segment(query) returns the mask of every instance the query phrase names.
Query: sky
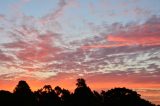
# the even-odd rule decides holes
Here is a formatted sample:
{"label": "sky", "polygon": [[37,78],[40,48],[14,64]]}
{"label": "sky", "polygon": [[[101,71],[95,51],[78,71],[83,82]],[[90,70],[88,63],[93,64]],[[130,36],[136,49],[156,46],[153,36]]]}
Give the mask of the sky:
{"label": "sky", "polygon": [[3,89],[12,91],[20,79],[21,80],[26,80],[30,86],[32,90],[36,90],[46,84],[51,84],[53,88],[58,85],[72,91],[76,88],[76,78],[85,78],[89,87],[94,90],[99,90],[97,91],[118,87],[126,87],[135,90],[142,95],[142,97],[156,104],[160,104],[160,5],[160,0],[0,0],[0,89]]}

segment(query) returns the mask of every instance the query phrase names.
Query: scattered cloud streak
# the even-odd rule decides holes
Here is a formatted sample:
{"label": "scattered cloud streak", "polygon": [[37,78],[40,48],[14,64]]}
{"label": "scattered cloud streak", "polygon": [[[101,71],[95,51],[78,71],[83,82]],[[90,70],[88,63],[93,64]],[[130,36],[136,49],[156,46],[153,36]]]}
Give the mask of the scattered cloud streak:
{"label": "scattered cloud streak", "polygon": [[[90,73],[111,73],[117,71],[122,71],[126,72],[126,73],[130,71],[136,73],[141,73],[141,71],[152,72],[159,70],[160,67],[158,63],[159,56],[160,34],[159,27],[160,20],[158,16],[153,16],[145,22],[141,24],[135,24],[121,26],[116,28],[116,30],[106,34],[107,32],[98,36],[93,37],[75,41],[71,41],[66,47],[62,41],[64,36],[53,31],[49,31],[41,26],[39,27],[35,27],[31,25],[26,25],[28,24],[13,27],[6,33],[10,35],[11,42],[1,44],[1,51],[0,56],[2,57],[0,61],[10,61],[6,64],[3,62],[6,66],[18,68],[29,72],[38,71],[36,72],[52,71],[56,73],[61,72],[77,73],[79,75],[84,75]],[[109,29],[121,25],[117,23],[106,27]],[[38,20],[33,23],[39,25],[39,20]],[[73,47],[74,49],[70,48]]]}
{"label": "scattered cloud streak", "polygon": [[[129,46],[136,46],[134,45],[143,46],[159,46],[160,44],[160,30],[159,32],[160,27],[159,25],[160,21],[158,17],[154,16],[151,18],[146,22],[142,24],[138,25],[121,26],[116,30],[116,32],[113,31],[113,35],[112,32],[110,35],[106,35],[106,40],[107,44],[105,45],[100,44],[96,45],[89,45],[81,47],[83,48],[110,48],[114,47]],[[113,23],[112,27],[115,26]]]}
{"label": "scattered cloud streak", "polygon": [[[159,82],[160,84],[160,66],[159,62],[160,56],[160,17],[157,15],[153,15],[142,23],[137,22],[125,23],[117,22],[109,24],[104,23],[96,25],[92,20],[87,21],[87,17],[83,20],[85,28],[92,32],[90,36],[84,36],[89,33],[81,33],[77,38],[72,39],[69,34],[73,32],[65,32],[61,26],[69,22],[59,22],[66,14],[65,12],[75,1],[60,0],[58,4],[58,8],[54,11],[42,17],[37,18],[23,14],[13,17],[8,18],[4,15],[0,15],[0,35],[2,42],[0,38],[0,82],[15,81],[22,79],[29,80],[31,83],[31,87],[35,82],[33,81],[43,81],[38,86],[48,81],[52,84],[59,84],[65,87],[70,86],[74,84],[73,80],[79,77],[84,77],[89,83],[92,88],[100,89],[99,87],[101,84],[102,88],[119,87],[125,86],[131,88],[139,89],[144,87],[147,88],[154,88],[152,92],[156,91],[160,87]],[[146,11],[140,8],[132,9],[137,14],[149,14],[151,11]],[[30,0],[23,0],[15,6],[19,8],[26,3],[31,2]],[[99,6],[94,3],[90,7],[94,12],[95,17],[97,17],[96,11],[99,11],[93,6]],[[140,92],[145,93],[151,91],[145,90]],[[64,82],[71,82],[64,85]],[[55,26],[59,26],[57,31]],[[74,28],[70,30],[74,32]],[[128,5],[127,3],[122,5]],[[96,82],[92,82],[96,79]],[[145,97],[149,99],[149,96]],[[154,101],[158,101],[156,98]],[[78,37],[83,36],[82,38]],[[124,15],[125,11],[123,11]]]}

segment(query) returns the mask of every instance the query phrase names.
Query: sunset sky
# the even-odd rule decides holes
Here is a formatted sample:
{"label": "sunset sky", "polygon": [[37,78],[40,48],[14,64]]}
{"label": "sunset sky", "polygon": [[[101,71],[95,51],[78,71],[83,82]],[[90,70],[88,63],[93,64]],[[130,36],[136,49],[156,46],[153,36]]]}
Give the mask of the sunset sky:
{"label": "sunset sky", "polygon": [[32,90],[36,90],[46,84],[51,84],[53,88],[58,85],[72,91],[76,86],[76,79],[81,77],[86,79],[88,85],[93,90],[99,90],[97,91],[118,87],[127,87],[138,91],[142,96],[144,98],[156,104],[160,104],[160,5],[160,0],[0,0],[0,89],[12,91],[20,79],[21,80],[26,80],[30,86]]}

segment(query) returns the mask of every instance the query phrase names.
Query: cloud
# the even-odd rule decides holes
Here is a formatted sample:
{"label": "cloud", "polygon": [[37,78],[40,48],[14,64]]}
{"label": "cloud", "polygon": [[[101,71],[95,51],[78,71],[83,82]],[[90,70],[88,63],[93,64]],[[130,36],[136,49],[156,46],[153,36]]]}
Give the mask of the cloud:
{"label": "cloud", "polygon": [[15,2],[15,3],[10,5],[10,7],[13,12],[12,15],[13,13],[15,17],[19,16],[17,17],[22,16],[23,16],[23,14],[21,10],[22,7],[31,1],[32,0],[21,0],[17,2]]}
{"label": "cloud", "polygon": [[115,32],[112,33],[108,35],[106,35],[106,40],[107,44],[103,45],[105,44],[89,45],[83,46],[81,47],[86,49],[89,48],[110,48],[114,47],[131,46],[137,46],[135,45],[142,46],[159,46],[160,44],[160,27],[159,22],[160,24],[160,18],[155,16],[152,16],[151,18],[144,23],[139,25],[135,25],[123,26],[117,24],[113,24],[112,28],[113,27],[115,28]]}
{"label": "cloud", "polygon": [[127,35],[129,34],[125,35],[126,34],[122,35],[109,35],[107,36],[107,40],[111,42],[115,42],[120,43],[120,45],[124,46],[127,45],[129,46],[132,45],[130,46],[135,45],[140,45],[144,46],[147,45],[145,46],[156,45],[160,45],[160,36],[158,35],[151,35],[153,34],[149,35],[143,35],[145,34],[140,35],[136,33],[131,33],[134,35]]}
{"label": "cloud", "polygon": [[55,35],[50,35],[46,34],[46,35],[39,36],[37,39],[37,42],[35,42],[27,44],[25,48],[17,53],[17,57],[21,59],[22,60],[40,61],[42,62],[43,61],[48,61],[48,63],[50,59],[51,61],[52,55],[53,57],[55,53],[56,55],[57,51],[61,50],[59,48],[53,47],[53,36]]}
{"label": "cloud", "polygon": [[4,19],[6,17],[4,15],[0,14],[0,21]]}
{"label": "cloud", "polygon": [[[144,71],[144,72],[151,73],[155,73],[158,69],[159,71],[158,59],[160,54],[159,50],[160,42],[160,33],[160,29],[159,25],[160,19],[158,16],[153,16],[145,22],[141,24],[137,23],[132,23],[127,25],[123,25],[119,23],[116,23],[111,25],[103,26],[107,29],[106,32],[101,33],[93,38],[89,38],[82,41],[80,41],[84,43],[80,43],[81,47],[82,50],[85,55],[82,62],[81,63],[81,67],[85,66],[88,68],[84,68],[88,70],[93,70],[88,72],[98,73],[96,72],[103,73],[112,73],[118,71],[127,73],[128,72],[133,72],[138,74]],[[156,78],[158,77],[151,76],[151,80],[153,77],[153,81],[160,80]],[[141,81],[146,81],[146,79],[142,77]],[[138,76],[136,77],[140,77],[142,76]]]}
{"label": "cloud", "polygon": [[15,59],[11,56],[7,55],[1,51],[0,52],[0,62],[11,62]]}
{"label": "cloud", "polygon": [[[6,70],[12,70],[10,69],[14,67],[13,72],[15,71],[16,75],[13,73],[3,74],[2,71],[0,72],[1,78],[8,79],[14,78],[17,79],[26,77],[30,77],[38,79],[45,79],[51,76],[55,76],[56,74],[59,70],[55,69],[56,71],[55,73],[54,70],[54,66],[57,64],[55,59],[58,54],[63,51],[63,47],[60,46],[62,45],[56,45],[60,43],[61,43],[61,34],[57,33],[54,31],[49,29],[48,26],[50,27],[50,23],[54,23],[53,22],[55,19],[50,20],[49,16],[57,17],[63,10],[63,9],[67,4],[65,0],[60,0],[58,9],[50,15],[46,16],[45,21],[50,22],[45,25],[41,25],[41,18],[37,19],[33,17],[27,16],[23,14],[15,19],[15,17],[9,17],[14,19],[12,20],[13,19],[6,20],[3,26],[2,25],[2,29],[7,29],[5,30],[1,30],[2,34],[1,37],[7,42],[1,43],[0,41],[0,61],[1,63],[0,68],[6,67]],[[29,2],[28,0],[24,0],[14,5],[17,10],[17,6],[19,8]],[[16,69],[23,71],[25,72],[23,73],[16,73]],[[4,18],[6,16],[0,15],[0,20]],[[55,61],[55,65],[52,66],[51,64],[54,63]],[[7,35],[8,39],[5,39]],[[15,75],[17,77],[12,77]]]}
{"label": "cloud", "polygon": [[[18,61],[21,63],[17,64],[13,63],[8,66],[12,67],[21,68],[21,69],[29,71],[37,71],[46,70],[42,67],[45,67],[45,63],[47,66],[47,63],[54,61],[55,54],[56,54],[61,51],[61,48],[54,46],[54,40],[55,42],[58,35],[54,33],[50,32],[47,32],[43,34],[38,33],[40,32],[33,33],[32,29],[30,32],[27,28],[27,30],[19,31],[17,32],[20,34],[15,36],[19,39],[10,43],[6,43],[2,45],[6,50],[7,48],[9,53],[10,51],[10,54],[14,55],[15,59],[17,59],[13,61]],[[3,56],[3,60],[8,58]],[[31,38],[30,37],[31,34],[32,35]],[[29,64],[30,63],[32,64]]]}
{"label": "cloud", "polygon": [[145,9],[139,8],[138,7],[134,9],[133,10],[138,17],[140,15],[147,16],[151,14],[151,11]]}
{"label": "cloud", "polygon": [[64,12],[67,7],[68,5],[69,7],[69,3],[73,1],[72,0],[68,1],[64,0],[59,0],[58,4],[58,8],[53,12],[52,12],[45,16],[41,18],[41,23],[44,24],[51,20],[54,21],[56,20],[56,18],[62,15],[63,15]]}
{"label": "cloud", "polygon": [[[65,19],[68,13],[66,11],[70,10],[72,7],[77,7],[77,3],[78,4],[76,0],[58,0],[57,4],[57,8],[52,10],[46,15],[41,17],[39,23],[40,21],[40,24],[44,25],[42,26],[47,25],[48,27],[50,26],[55,28],[53,29],[58,29],[59,27],[62,28],[62,26],[65,26],[65,24],[68,24],[68,19],[67,21],[63,20],[63,18]],[[60,32],[62,31],[61,29]]]}
{"label": "cloud", "polygon": [[[11,64],[5,63],[7,67],[12,67],[27,71],[28,73],[36,74],[32,77],[41,78],[36,76],[41,74],[45,69],[47,73],[48,72],[53,71],[53,73],[45,74],[43,78],[51,77],[55,77],[58,73],[62,72],[71,73],[75,73],[78,75],[87,75],[93,73],[103,73],[101,74],[112,73],[117,71],[124,72],[132,71],[135,73],[140,73],[143,69],[148,72],[154,72],[159,69],[156,58],[158,58],[159,52],[158,53],[159,47],[159,26],[157,23],[159,22],[159,18],[155,16],[150,19],[144,23],[139,25],[137,24],[127,25],[115,24],[106,27],[109,29],[113,29],[107,34],[106,32],[98,36],[88,38],[88,37],[81,40],[77,40],[70,42],[67,46],[63,41],[64,37],[63,35],[47,29],[45,26],[38,26],[41,19],[33,21],[34,25],[39,27],[34,27],[33,24],[29,24],[27,15],[23,20],[28,24],[18,25],[12,28],[7,32],[10,36],[11,41],[6,43],[1,44],[1,49],[6,50],[1,54],[6,55],[6,59],[2,59],[6,61],[8,55],[14,59],[9,63]],[[155,68],[151,67],[151,65],[155,65]],[[65,3],[60,4],[63,6]],[[29,77],[32,74],[28,74]],[[19,75],[23,76],[24,74]],[[117,30],[113,30],[114,28]],[[57,73],[54,75],[52,74]]]}
{"label": "cloud", "polygon": [[[96,33],[97,35],[93,37],[84,37],[84,39],[80,39],[69,42],[64,34],[60,33],[54,29],[55,22],[57,17],[61,16],[69,4],[65,0],[61,0],[58,5],[57,10],[41,18],[37,19],[33,17],[24,16],[16,19],[19,21],[11,21],[13,22],[7,20],[10,26],[5,30],[1,31],[6,33],[1,37],[9,36],[10,41],[0,44],[0,49],[4,50],[0,54],[0,61],[4,63],[0,65],[0,69],[5,66],[9,71],[14,68],[13,73],[5,73],[0,72],[1,78],[8,79],[19,79],[24,78],[40,80],[47,80],[45,81],[59,79],[60,81],[65,78],[66,82],[75,79],[79,77],[83,77],[87,79],[95,89],[99,85],[94,86],[95,83],[91,82],[96,76],[98,83],[103,85],[104,89],[108,83],[112,87],[111,82],[113,82],[115,86],[118,84],[118,86],[127,86],[128,83],[130,88],[137,83],[139,88],[141,83],[146,84],[145,86],[151,86],[146,83],[150,82],[154,84],[154,86],[158,86],[159,80],[157,70],[159,70],[158,57],[160,55],[159,48],[160,37],[159,24],[159,17],[155,16],[152,17],[143,24],[134,23],[123,25],[120,23],[115,23],[111,25],[103,25],[99,27],[102,33]],[[117,79],[119,79],[120,83],[116,83]],[[96,31],[100,30],[95,27]],[[63,29],[60,29],[59,32],[63,31]],[[42,23],[44,20],[45,24]],[[156,77],[155,72],[157,75]]]}
{"label": "cloud", "polygon": [[[92,29],[88,31],[93,31],[92,36],[86,34],[85,27],[80,25],[80,29],[84,33],[76,32],[79,39],[72,38],[72,34],[76,36],[74,29],[70,28],[66,31],[60,26],[65,26],[63,21],[58,19],[62,17],[64,18],[65,12],[75,1],[69,0],[58,0],[58,8],[45,16],[40,18],[30,17],[22,14],[16,18],[13,16],[13,20],[8,18],[0,27],[1,37],[5,42],[0,42],[0,82],[3,80],[12,80],[16,81],[21,79],[28,80],[32,82],[32,86],[36,86],[35,82],[40,80],[40,85],[46,84],[47,82],[51,84],[59,84],[64,87],[69,87],[73,89],[74,80],[79,77],[85,78],[88,82],[90,87],[96,89],[105,89],[111,87],[119,87],[140,88],[144,87],[155,88],[159,88],[160,78],[159,79],[160,73],[159,72],[160,66],[159,62],[160,56],[160,17],[155,15],[151,17],[143,23],[132,23],[123,24],[118,22],[111,24],[94,25],[94,22],[89,23],[87,27]],[[136,14],[140,14],[144,15],[150,11],[141,10],[141,8],[136,8],[138,9],[132,10]],[[18,8],[20,8],[31,0],[21,0],[22,4],[17,4]],[[99,11],[97,7],[95,10],[94,6],[101,7],[102,4],[105,5],[104,3],[100,4],[96,4],[91,7],[95,12]],[[5,19],[6,16],[0,15],[0,21]],[[97,17],[99,14],[92,14]],[[77,28],[79,32],[79,27],[77,27]],[[148,92],[153,92],[151,91],[145,91]],[[83,36],[83,39],[80,37]],[[79,10],[78,8],[75,9]]]}
{"label": "cloud", "polygon": [[[8,71],[10,67],[13,67],[18,69],[27,71],[28,73],[33,72],[37,72],[44,71],[49,62],[55,61],[54,59],[56,54],[62,51],[62,48],[57,46],[56,42],[60,42],[60,34],[53,32],[55,31],[50,31],[46,28],[45,27],[47,26],[38,26],[39,24],[37,23],[41,20],[39,19],[35,21],[31,24],[30,23],[33,19],[34,21],[36,19],[33,17],[24,16],[23,18],[21,17],[22,22],[23,20],[23,24],[16,25],[16,21],[12,21],[12,22],[8,20],[7,21],[6,23],[11,23],[8,25],[12,25],[7,28],[7,30],[2,30],[3,35],[0,36],[7,40],[8,41],[0,44],[0,49],[2,50],[0,53],[0,60],[1,64],[3,62],[0,66],[1,69],[2,65],[8,67]],[[17,79],[18,78],[22,76],[26,77],[23,75],[25,74],[21,74],[17,75]],[[49,69],[48,68],[45,70],[53,70],[53,67]],[[4,37],[9,36],[8,40]],[[38,74],[33,77],[37,77]],[[14,26],[13,28],[12,26],[13,24]],[[4,25],[3,27],[6,29]],[[30,76],[33,74],[29,74]]]}

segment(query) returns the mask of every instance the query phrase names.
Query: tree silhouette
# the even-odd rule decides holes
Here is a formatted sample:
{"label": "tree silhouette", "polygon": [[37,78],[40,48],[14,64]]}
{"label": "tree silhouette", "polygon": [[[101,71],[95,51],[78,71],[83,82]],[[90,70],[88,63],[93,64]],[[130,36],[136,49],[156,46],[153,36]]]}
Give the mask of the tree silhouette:
{"label": "tree silhouette", "polygon": [[93,93],[95,97],[96,100],[94,101],[98,103],[95,103],[99,106],[102,106],[103,102],[103,96],[96,91],[94,89]]}
{"label": "tree silhouette", "polygon": [[56,94],[57,94],[59,97],[62,91],[62,89],[58,86],[57,85],[54,89]]}
{"label": "tree silhouette", "polygon": [[72,101],[70,100],[72,100],[72,96],[70,92],[68,91],[70,90],[60,88],[59,86],[56,86],[55,89],[56,94],[60,97],[61,101],[63,106],[67,106],[70,105],[68,106],[72,105]]}
{"label": "tree silhouette", "polygon": [[21,80],[21,82],[20,80],[17,86],[16,86],[13,92],[14,96],[16,99],[15,98],[16,104],[18,106],[35,106],[36,104],[36,100],[34,96],[32,91],[31,90],[29,86],[26,82],[26,81]]}
{"label": "tree silhouette", "polygon": [[51,85],[45,85],[42,90],[44,90],[44,92],[48,93],[52,92],[52,88]]}
{"label": "tree silhouette", "polygon": [[77,84],[76,82],[77,88],[86,87],[87,87],[85,80],[83,78],[79,78],[78,80],[77,78]]}
{"label": "tree silhouette", "polygon": [[17,94],[28,94],[32,93],[32,92],[29,86],[26,82],[26,81],[21,80],[21,82],[20,80],[17,86],[16,86],[13,92]]}
{"label": "tree silhouette", "polygon": [[76,82],[77,87],[74,92],[74,96],[73,94],[74,98],[75,104],[77,106],[93,106],[97,105],[95,102],[96,99],[92,91],[91,90],[86,84],[85,80],[81,78],[77,79],[77,84]]}
{"label": "tree silhouette", "polygon": [[0,90],[0,105],[3,106],[10,106],[15,104],[14,100],[13,95],[11,92],[3,90]]}
{"label": "tree silhouette", "polygon": [[45,85],[43,88],[35,92],[36,98],[38,102],[38,106],[54,106],[55,105],[56,106],[60,106],[60,99],[53,89],[52,89],[51,85]]}
{"label": "tree silhouette", "polygon": [[70,90],[62,89],[62,93],[61,97],[62,105],[64,106],[68,106],[73,105],[72,102],[72,96],[70,92],[68,91]]}
{"label": "tree silhouette", "polygon": [[108,91],[104,93],[103,91],[102,95],[103,93],[103,100],[104,106],[154,106],[154,105],[148,102],[143,100],[144,99],[141,99],[139,94],[136,93],[138,92],[129,89],[123,88],[113,88],[115,89],[108,90]]}
{"label": "tree silhouette", "polygon": [[53,90],[51,85],[45,85],[43,88],[39,89],[33,93],[30,88],[26,81],[21,80],[16,86],[12,93],[8,91],[2,90],[0,90],[0,106],[12,106],[10,105],[17,106],[156,106],[156,105],[146,100],[142,99],[140,95],[137,92],[130,89],[124,88],[116,88],[105,91],[102,90],[101,94],[96,91],[93,91],[93,93],[86,83],[86,81],[82,78],[78,78],[76,83],[77,87],[74,92],[75,93],[71,93],[69,90],[62,88],[58,86],[56,86]]}

